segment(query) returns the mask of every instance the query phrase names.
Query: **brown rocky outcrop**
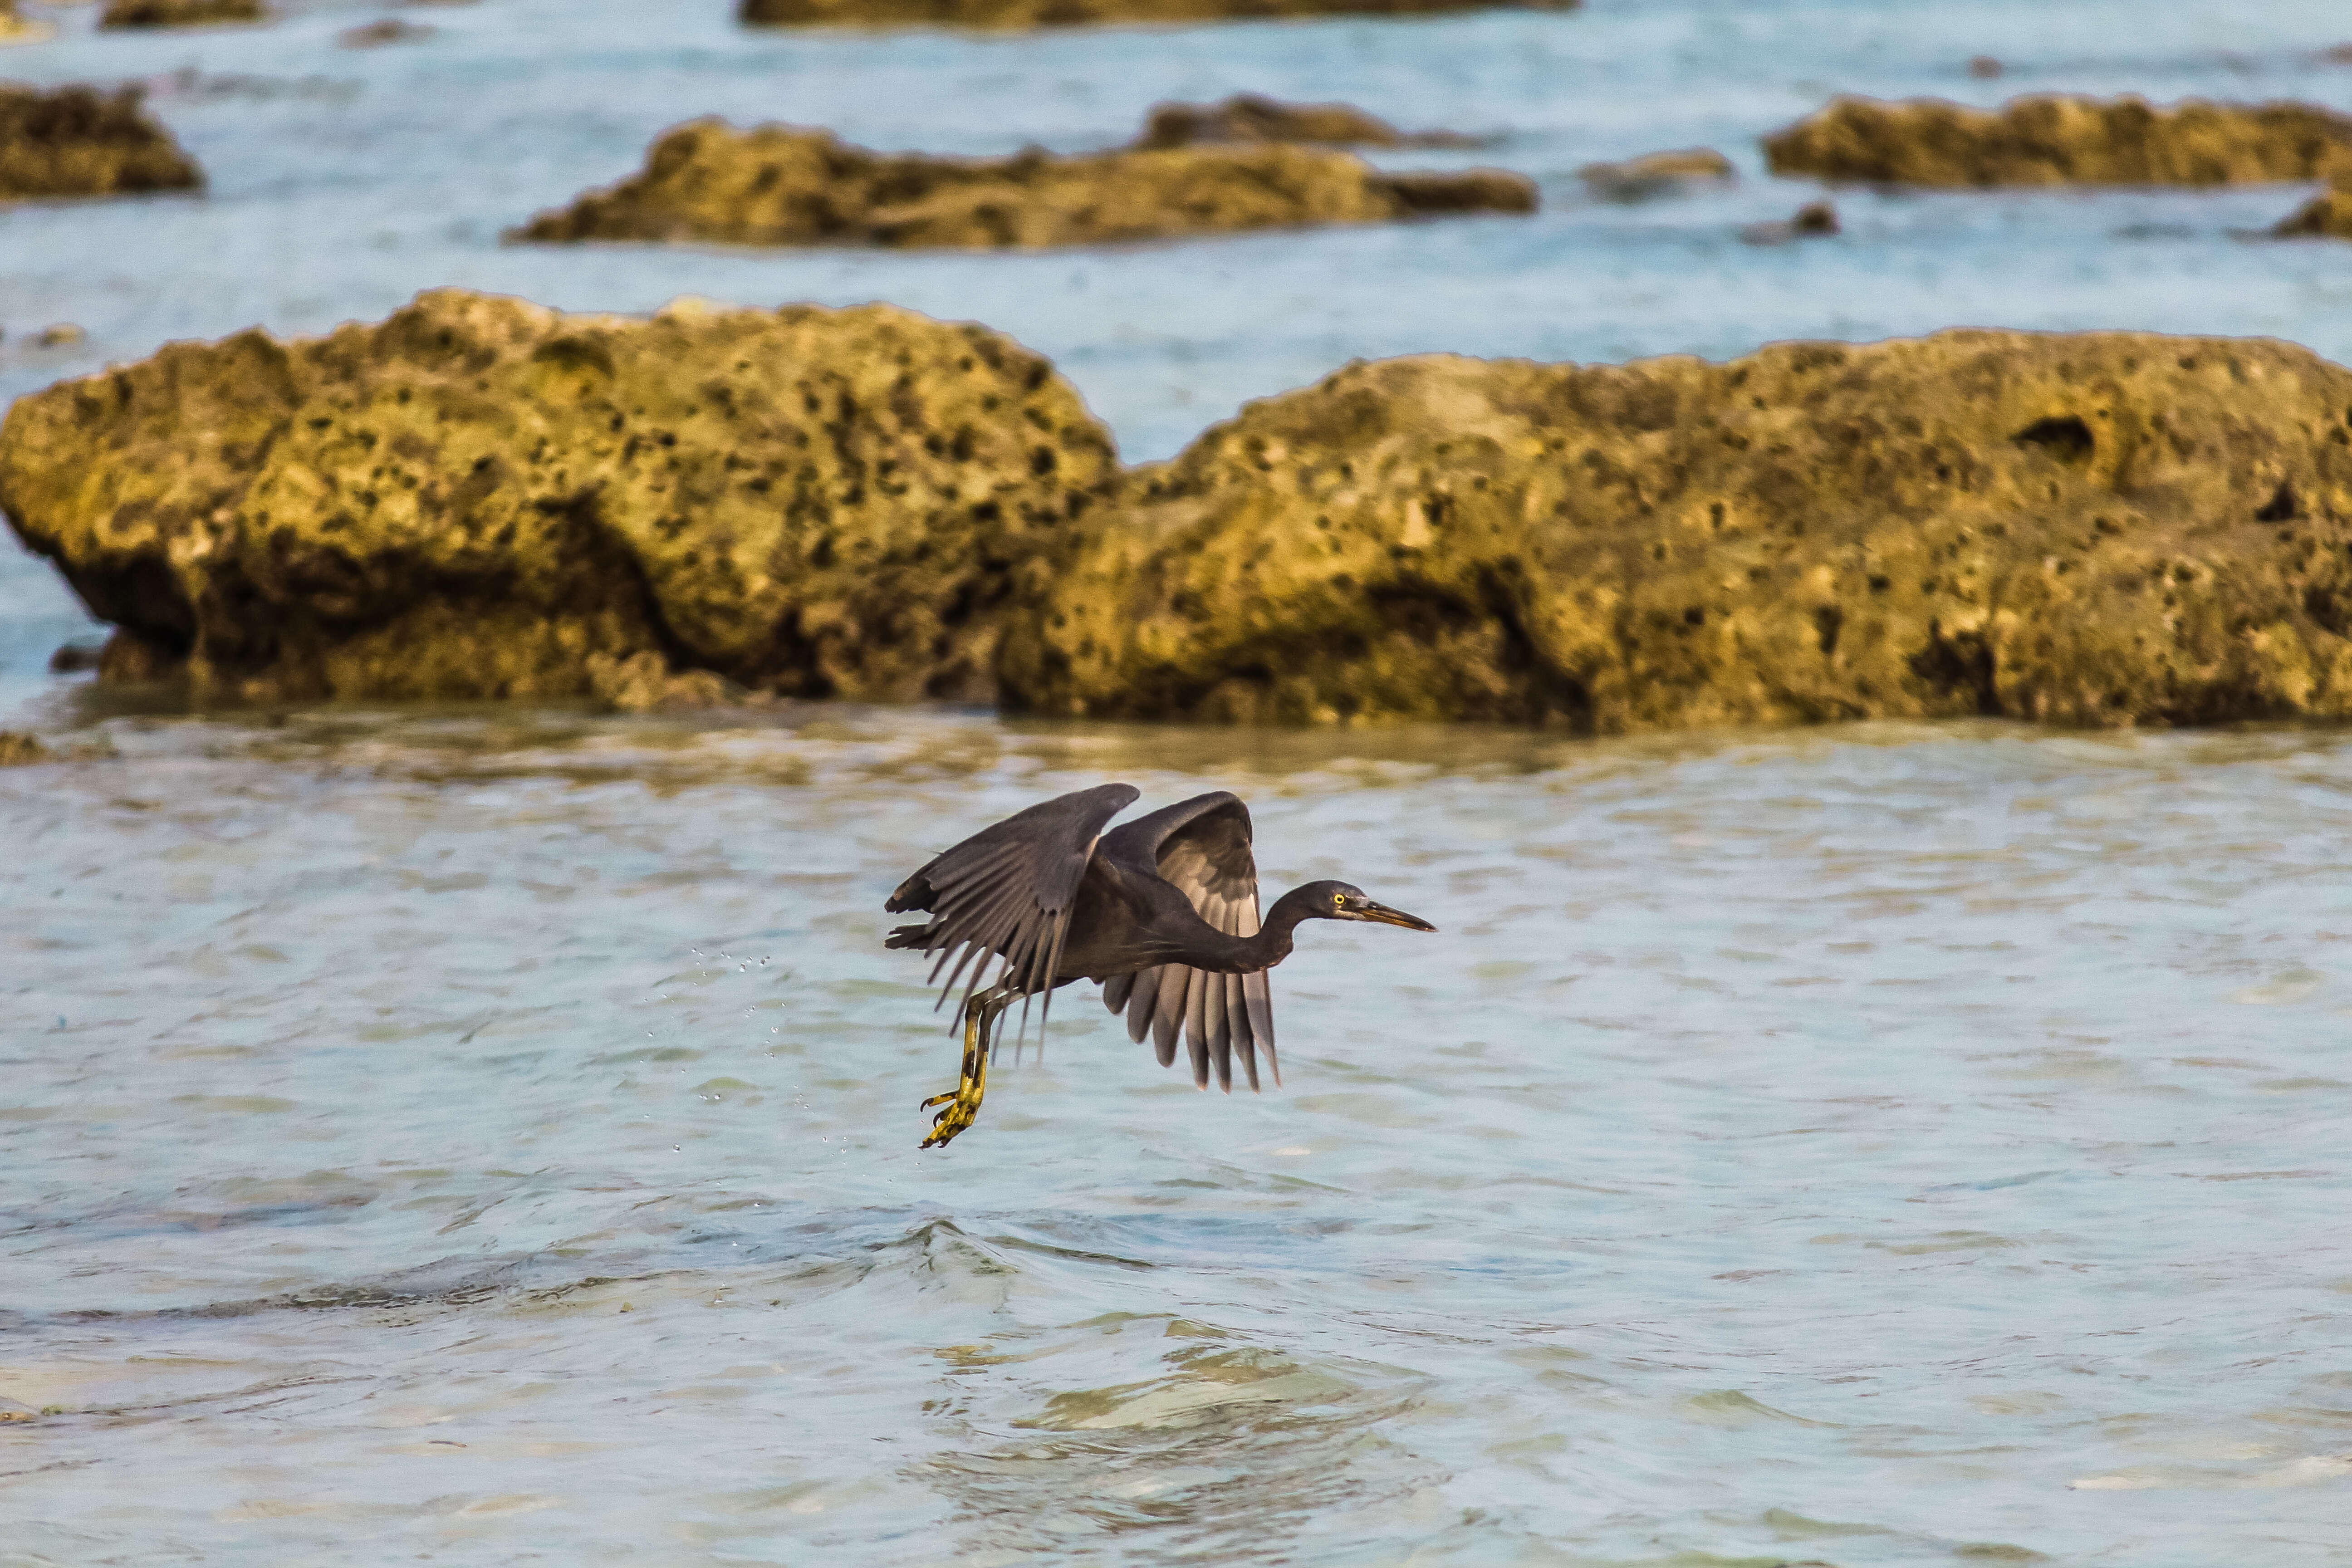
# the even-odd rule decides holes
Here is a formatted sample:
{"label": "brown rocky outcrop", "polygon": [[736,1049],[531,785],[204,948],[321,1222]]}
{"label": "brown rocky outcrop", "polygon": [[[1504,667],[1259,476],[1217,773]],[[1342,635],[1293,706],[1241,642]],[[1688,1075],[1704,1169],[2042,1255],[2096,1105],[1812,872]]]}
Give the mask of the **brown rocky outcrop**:
{"label": "brown rocky outcrop", "polygon": [[2346,176],[2275,226],[2271,232],[2279,237],[2328,237],[2352,239],[2352,175]]}
{"label": "brown rocky outcrop", "polygon": [[261,0],[110,0],[97,25],[102,28],[173,28],[268,21],[270,14]]}
{"label": "brown rocky outcrop", "polygon": [[1144,130],[1132,145],[1139,150],[1156,150],[1216,143],[1290,142],[1331,145],[1462,148],[1480,145],[1482,139],[1449,131],[1404,132],[1366,110],[1343,103],[1289,103],[1246,92],[1210,104],[1163,101],[1150,110]]}
{"label": "brown rocky outcrop", "polygon": [[707,119],[673,129],[655,143],[644,173],[532,220],[509,236],[523,241],[678,240],[758,245],[846,244],[916,247],[1042,247],[1301,225],[1393,221],[1421,214],[1486,209],[1533,210],[1534,184],[1501,171],[1475,170],[1457,174],[1383,174],[1350,153],[1278,143],[1107,153],[1061,158],[1034,150],[1008,158],[964,159],[875,153],[844,143],[829,132],[771,125],[743,131]]}
{"label": "brown rocky outcrop", "polygon": [[1728,183],[1736,178],[1736,169],[1726,156],[1710,148],[1690,148],[1649,153],[1620,162],[1587,163],[1577,172],[1594,195],[1611,200],[1642,200],[1694,184]]}
{"label": "brown rocky outcrop", "polygon": [[2309,105],[2287,102],[2243,105],[2191,100],[2163,108],[2132,96],[2108,100],[2053,95],[2022,97],[1990,112],[1935,99],[1891,102],[1843,97],[1818,113],[1763,140],[1772,172],[1832,180],[1938,186],[2091,184],[2214,184],[2309,180],[2352,169],[2352,117]]}
{"label": "brown rocky outcrop", "polygon": [[35,764],[57,760],[57,754],[35,735],[28,732],[0,730],[0,767]]}
{"label": "brown rocky outcrop", "polygon": [[0,82],[0,200],[98,195],[201,187],[204,176],[169,133],[141,108],[141,89],[127,87],[108,94],[79,85],[46,89]]}
{"label": "brown rocky outcrop", "polygon": [[1108,436],[1047,363],[993,332],[882,306],[744,310],[675,306],[651,321],[562,314],[513,300],[446,289],[425,295],[384,321],[283,344],[260,332],[167,347],[147,361],[19,398],[0,425],[0,507],[28,547],[54,560],[89,609],[120,628],[100,668],[102,681],[185,676],[200,693],[242,698],[572,696],[596,691],[639,707],[664,700],[664,671],[776,692],[885,699],[989,696],[998,609],[1015,569],[1092,503],[1116,468]]}
{"label": "brown rocky outcrop", "polygon": [[1999,715],[2099,726],[2352,714],[2352,372],[2279,342],[1962,331],[1875,345],[1782,344],[1725,364],[1676,357],[1594,368],[1433,356],[1351,365],[1313,386],[1252,405],[1170,461],[1133,471],[1118,505],[1031,575],[999,674],[1011,700],[1045,714],[1298,721],[1464,718],[1549,722],[1597,732],[1901,716]]}
{"label": "brown rocky outcrop", "polygon": [[994,29],[1023,29],[1100,24],[1164,24],[1335,15],[1407,15],[1501,8],[1575,9],[1581,0],[740,0],[739,19],[751,26],[931,26]]}

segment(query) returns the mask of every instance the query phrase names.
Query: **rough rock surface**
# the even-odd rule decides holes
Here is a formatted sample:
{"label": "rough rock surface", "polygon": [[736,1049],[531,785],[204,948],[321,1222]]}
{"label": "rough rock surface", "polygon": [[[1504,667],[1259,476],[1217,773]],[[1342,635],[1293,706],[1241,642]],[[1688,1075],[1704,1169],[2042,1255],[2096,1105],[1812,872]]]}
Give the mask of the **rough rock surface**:
{"label": "rough rock surface", "polygon": [[2278,342],[1959,331],[1872,346],[1789,343],[1722,365],[1678,356],[1596,368],[1433,356],[1351,365],[1313,386],[1251,405],[1169,462],[1134,470],[1118,506],[1029,577],[999,668],[1009,699],[1043,713],[1297,721],[1459,718],[1552,722],[1591,732],[1901,716],[2000,715],[2096,726],[2352,714],[2352,372]]}
{"label": "rough rock surface", "polygon": [[990,696],[997,612],[1015,569],[1092,502],[1117,468],[1108,435],[1046,362],[995,333],[882,306],[739,310],[677,305],[651,321],[567,315],[509,299],[443,289],[382,321],[287,344],[253,331],[215,343],[170,345],[148,361],[21,397],[0,426],[0,505],[29,548],[53,559],[92,612],[119,626],[100,673],[115,683],[185,675],[198,692],[232,698],[569,696],[591,693],[638,707],[696,694],[695,679],[668,691],[653,676],[703,671],[760,690],[877,699]]}
{"label": "rough rock surface", "polygon": [[1580,176],[1595,195],[1610,200],[1641,200],[1696,184],[1729,182],[1736,178],[1736,168],[1725,155],[1710,148],[1690,148],[1650,153],[1620,162],[1586,163],[1578,170]]}
{"label": "rough rock surface", "polygon": [[2272,232],[2280,237],[2329,237],[2352,239],[2352,175],[2347,175],[2275,226]]}
{"label": "rough rock surface", "polygon": [[97,25],[102,28],[168,28],[267,21],[270,15],[261,0],[110,0]]}
{"label": "rough rock surface", "polygon": [[1145,151],[1217,143],[1273,142],[1389,147],[1468,147],[1481,144],[1481,139],[1448,131],[1403,132],[1370,112],[1344,103],[1296,104],[1244,92],[1212,104],[1161,102],[1150,110],[1145,129],[1132,145]]}
{"label": "rough rock surface", "polygon": [[1125,23],[1160,24],[1311,16],[1415,14],[1501,8],[1574,9],[1581,0],[740,0],[739,18],[752,26],[918,26],[1007,29]]}
{"label": "rough rock surface", "polygon": [[1275,143],[1055,157],[1036,150],[997,160],[877,153],[843,142],[828,132],[769,124],[743,132],[707,119],[673,129],[655,142],[644,173],[532,220],[509,237],[528,241],[678,240],[761,245],[856,244],[888,247],[1040,247],[1298,225],[1391,221],[1423,213],[1534,209],[1533,183],[1501,171],[1385,175],[1349,153]]}
{"label": "rough rock surface", "polygon": [[2109,100],[2054,95],[2020,98],[1991,112],[1937,100],[1887,101],[1842,97],[1816,114],[1763,140],[1772,172],[1836,180],[1941,186],[2047,185],[2066,184],[2206,185],[2326,178],[2335,171],[2352,171],[2352,117],[2301,103],[2239,105],[2192,100],[2160,108],[2134,96]]}
{"label": "rough rock surface", "polygon": [[110,195],[201,187],[202,174],[162,126],[142,110],[140,89],[128,87],[107,94],[79,85],[46,89],[0,82],[0,200]]}

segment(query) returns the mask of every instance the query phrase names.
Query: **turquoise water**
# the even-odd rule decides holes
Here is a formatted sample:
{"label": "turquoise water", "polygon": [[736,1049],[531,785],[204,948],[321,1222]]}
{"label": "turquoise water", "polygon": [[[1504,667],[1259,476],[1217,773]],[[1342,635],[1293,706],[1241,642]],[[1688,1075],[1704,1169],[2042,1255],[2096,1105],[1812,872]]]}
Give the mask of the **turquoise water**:
{"label": "turquoise water", "polygon": [[[0,554],[0,720],[89,754],[0,778],[0,1411],[58,1412],[0,1432],[0,1564],[319,1562],[1309,1563],[2341,1564],[2352,1537],[2352,1228],[2347,1219],[2352,743],[2333,731],[2084,737],[1975,723],[1586,742],[1477,728],[1331,734],[1023,724],[961,710],[804,707],[686,721],[486,709],[129,712],[42,664],[88,625],[38,562]],[[2352,101],[2340,6],[1596,4],[1585,12],[994,38],[739,36],[724,8],[488,1],[403,12],[440,29],[427,43],[355,54],[331,39],[373,9],[310,6],[268,29],[97,39],[75,9],[56,43],[0,53],[11,76],[159,78],[156,107],[214,175],[209,197],[0,210],[0,396],[247,323],[312,332],[452,281],[582,308],[880,298],[997,325],[1055,356],[1138,458],[1351,356],[1435,348],[1591,359],[1976,324],[2275,333],[2352,359],[2352,247],[2249,241],[2297,192],[1839,197],[1844,237],[1760,249],[1736,234],[1817,194],[1761,177],[1752,140],[1840,89],[1994,99],[2042,87]],[[499,247],[499,227],[633,167],[655,130],[702,111],[831,124],[868,143],[981,152],[1124,140],[1152,99],[1244,90],[1361,101],[1402,123],[1508,132],[1486,156],[1544,179],[1541,216],[1023,258]],[[941,1154],[914,1149],[955,1060],[915,963],[881,950],[882,896],[929,851],[1036,797],[1116,777],[1159,801],[1223,785],[1250,796],[1269,884],[1344,875],[1443,932],[1312,926],[1275,981],[1286,1088],[1201,1096],[1068,992],[1044,1054],[997,1078],[981,1126]],[[1748,171],[1732,190],[1630,208],[1585,203],[1577,163],[1706,141]],[[66,319],[88,342],[43,350],[27,331]]]}

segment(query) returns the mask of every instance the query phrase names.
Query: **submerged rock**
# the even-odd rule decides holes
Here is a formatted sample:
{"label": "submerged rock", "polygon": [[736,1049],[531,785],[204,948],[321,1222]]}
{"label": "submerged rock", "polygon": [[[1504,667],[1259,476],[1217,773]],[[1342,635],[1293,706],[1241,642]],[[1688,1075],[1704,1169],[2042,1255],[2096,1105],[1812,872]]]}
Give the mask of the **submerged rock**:
{"label": "submerged rock", "polygon": [[1451,174],[1383,174],[1350,153],[1277,143],[1108,153],[1061,158],[1034,149],[1010,158],[970,159],[878,153],[844,143],[830,132],[770,124],[741,132],[714,119],[674,128],[656,142],[642,174],[531,220],[509,237],[525,241],[679,240],[762,245],[856,244],[889,247],[1040,247],[1299,225],[1391,221],[1423,213],[1534,209],[1535,186],[1521,176],[1490,169]]}
{"label": "submerged rock", "polygon": [[1820,237],[1833,236],[1841,233],[1841,224],[1833,204],[1826,201],[1818,201],[1802,205],[1790,220],[1790,229],[1798,237]]}
{"label": "submerged rock", "polygon": [[2352,176],[2347,176],[2302,206],[2273,227],[2271,233],[2281,237],[2333,237],[2352,240]]}
{"label": "submerged rock", "polygon": [[1770,221],[1744,226],[1739,232],[1742,241],[1753,245],[1780,245],[1798,239],[1832,237],[1839,234],[1842,226],[1834,205],[1826,201],[1816,201],[1801,206],[1790,219]]}
{"label": "submerged rock", "polygon": [[1576,8],[1581,0],[740,0],[739,20],[750,26],[942,26],[994,29],[1020,29],[1118,23],[1160,24],[1331,15],[1412,15],[1500,8],[1568,10]]}
{"label": "submerged rock", "polygon": [[114,195],[201,187],[204,176],[165,130],[142,110],[141,89],[127,87],[106,94],[80,85],[46,89],[0,82],[0,200]]}
{"label": "submerged rock", "polygon": [[435,37],[436,29],[428,25],[414,23],[399,18],[385,18],[342,30],[336,35],[339,47],[356,49],[379,47],[406,43],[421,42]]}
{"label": "submerged rock", "polygon": [[1016,569],[1091,503],[1116,469],[1108,436],[1046,362],[995,333],[892,309],[671,310],[650,321],[562,314],[515,300],[442,289],[378,323],[285,344],[253,331],[212,344],[171,344],[148,361],[20,397],[0,425],[0,506],[29,548],[54,560],[92,613],[120,627],[100,667],[109,683],[185,677],[198,693],[238,698],[579,696],[654,707],[719,689],[667,678],[702,670],[758,690],[877,699],[989,697],[998,613]]}
{"label": "submerged rock", "polygon": [[1691,148],[1650,153],[1620,162],[1586,163],[1578,170],[1579,174],[1594,195],[1607,199],[1625,201],[1646,199],[1694,184],[1724,183],[1736,179],[1735,166],[1720,153],[1709,148]]}
{"label": "submerged rock", "polygon": [[260,0],[110,0],[97,25],[102,28],[169,28],[268,21],[270,14]]}
{"label": "submerged rock", "polygon": [[2109,100],[2053,95],[2021,98],[1990,112],[1933,99],[1890,102],[1843,97],[1814,115],[1763,140],[1772,172],[1828,179],[1938,186],[2052,185],[2063,184],[2207,185],[2313,179],[2352,169],[2352,117],[2302,103],[2228,104],[2192,100],[2160,108],[2134,96]]}
{"label": "submerged rock", "polygon": [[1327,722],[1395,719],[1536,721],[1599,732],[1902,716],[1997,715],[2098,726],[2352,714],[2352,372],[2284,342],[2115,333],[2053,336],[1963,330],[1878,345],[1785,344],[1722,365],[1680,356],[1594,368],[1432,356],[1351,365],[1313,386],[1250,405],[1171,461],[1135,470],[1118,506],[1030,574],[1000,666],[1008,699],[1048,714]]}
{"label": "submerged rock", "polygon": [[1481,145],[1481,139],[1448,131],[1403,132],[1365,110],[1342,103],[1293,104],[1254,94],[1238,94],[1213,104],[1163,102],[1151,108],[1143,132],[1133,144],[1136,149],[1155,150],[1213,143],[1287,142],[1389,147],[1468,147]]}

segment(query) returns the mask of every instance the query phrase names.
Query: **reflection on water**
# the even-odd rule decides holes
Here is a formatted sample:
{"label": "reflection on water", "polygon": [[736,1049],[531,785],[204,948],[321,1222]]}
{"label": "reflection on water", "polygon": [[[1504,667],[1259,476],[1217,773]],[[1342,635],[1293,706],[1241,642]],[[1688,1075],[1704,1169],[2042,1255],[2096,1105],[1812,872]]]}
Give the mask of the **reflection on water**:
{"label": "reflection on water", "polygon": [[[325,710],[196,718],[117,712],[68,686],[38,713],[107,756],[0,773],[6,1088],[0,1091],[0,1492],[20,1530],[0,1562],[322,1560],[361,1530],[395,1552],[480,1560],[1266,1562],[2133,1561],[2331,1562],[2352,1465],[2342,1122],[2352,745],[2324,731],[2056,736],[1990,722],[1586,742],[1507,730],[1311,733],[1007,723],[959,710],[794,707],[684,721],[509,710]],[[920,856],[1029,799],[1116,776],[1159,798],[1228,784],[1252,799],[1270,882],[1345,874],[1440,921],[1438,938],[1314,928],[1276,979],[1290,1087],[1261,1097],[1196,1094],[1082,998],[950,1152],[919,1155],[919,1100],[953,1057],[919,970],[880,949],[882,893]]]}

